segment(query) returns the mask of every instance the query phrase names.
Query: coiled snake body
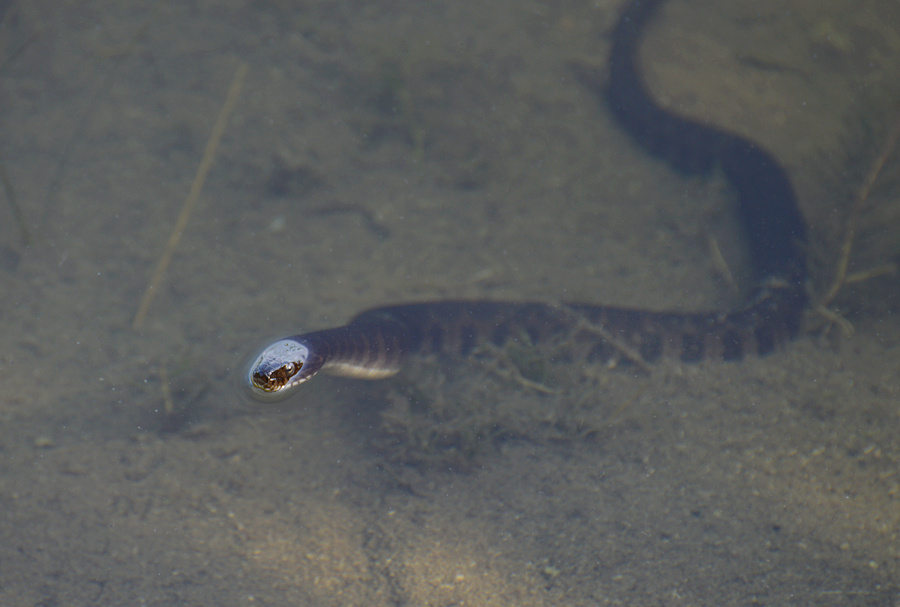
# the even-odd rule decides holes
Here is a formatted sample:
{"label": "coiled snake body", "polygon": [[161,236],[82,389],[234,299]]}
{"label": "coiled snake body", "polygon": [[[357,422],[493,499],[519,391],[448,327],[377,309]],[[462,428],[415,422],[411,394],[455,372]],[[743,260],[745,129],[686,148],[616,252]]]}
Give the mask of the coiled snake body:
{"label": "coiled snake body", "polygon": [[642,32],[662,0],[635,0],[626,7],[612,33],[608,80],[599,92],[622,127],[649,153],[663,159],[684,175],[706,174],[718,167],[736,192],[740,221],[758,279],[758,287],[748,303],[735,311],[699,313],[662,312],[595,305],[453,300],[393,305],[366,310],[341,327],[285,338],[266,347],[251,366],[246,379],[253,395],[264,400],[281,399],[320,371],[357,378],[379,379],[395,374],[409,353],[450,351],[465,354],[481,343],[501,344],[520,335],[536,343],[553,336],[566,335],[587,344],[591,356],[610,357],[627,352],[629,356],[648,363],[666,355],[690,362],[708,358],[739,360],[749,354],[765,355],[796,335],[806,302],[805,226],[788,176],[776,160],[754,142],[723,130],[683,118],[657,106],[643,84],[636,58]]}

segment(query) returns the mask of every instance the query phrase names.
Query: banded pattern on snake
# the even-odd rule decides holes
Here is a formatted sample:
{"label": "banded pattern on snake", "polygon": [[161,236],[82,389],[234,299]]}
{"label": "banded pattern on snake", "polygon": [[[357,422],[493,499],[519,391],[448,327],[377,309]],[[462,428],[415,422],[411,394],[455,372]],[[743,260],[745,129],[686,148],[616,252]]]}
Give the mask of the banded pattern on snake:
{"label": "banded pattern on snake", "polygon": [[633,0],[624,10],[611,36],[608,80],[599,92],[617,121],[647,152],[666,161],[685,175],[705,175],[718,167],[736,192],[739,216],[759,283],[747,304],[734,311],[688,313],[655,311],[587,304],[448,300],[394,305],[365,310],[343,326],[285,338],[266,347],[250,367],[246,380],[252,394],[262,400],[282,399],[320,371],[356,378],[377,379],[394,375],[409,354],[417,352],[469,352],[480,343],[504,344],[510,338],[525,337],[534,344],[562,334],[579,343],[590,357],[610,358],[623,355],[647,364],[662,357],[675,357],[690,363],[706,358],[738,360],[749,354],[766,355],[796,335],[806,303],[806,229],[788,175],[776,160],[754,142],[721,129],[684,118],[656,105],[645,86],[638,70],[637,52],[644,29],[664,0]]}

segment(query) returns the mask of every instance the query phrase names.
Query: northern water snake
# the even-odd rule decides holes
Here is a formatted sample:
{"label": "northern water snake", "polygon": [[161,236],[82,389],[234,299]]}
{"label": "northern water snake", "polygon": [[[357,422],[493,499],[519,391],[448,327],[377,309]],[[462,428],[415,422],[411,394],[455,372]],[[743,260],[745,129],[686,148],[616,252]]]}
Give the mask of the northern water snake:
{"label": "northern water snake", "polygon": [[628,3],[612,32],[608,77],[599,92],[620,125],[649,153],[664,160],[684,175],[707,174],[718,167],[735,191],[740,222],[757,277],[757,287],[748,302],[737,310],[693,313],[666,312],[585,304],[448,300],[394,305],[366,310],[343,326],[286,338],[269,345],[255,360],[245,378],[253,396],[264,400],[281,399],[320,371],[357,378],[378,379],[395,374],[409,353],[451,351],[464,354],[480,343],[499,344],[521,336],[535,343],[560,334],[583,344],[591,357],[627,357],[650,363],[664,355],[691,362],[707,358],[739,360],[748,354],[765,355],[796,335],[806,302],[805,225],[789,178],[776,159],[754,142],[725,130],[681,117],[657,105],[645,87],[636,58],[641,36],[662,0],[639,0]]}

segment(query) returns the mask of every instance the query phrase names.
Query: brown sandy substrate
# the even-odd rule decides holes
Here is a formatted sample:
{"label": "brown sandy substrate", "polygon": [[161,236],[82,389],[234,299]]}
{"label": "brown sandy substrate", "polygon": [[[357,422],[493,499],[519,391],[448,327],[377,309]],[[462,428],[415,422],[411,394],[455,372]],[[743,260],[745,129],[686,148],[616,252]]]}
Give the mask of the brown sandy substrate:
{"label": "brown sandy substrate", "polygon": [[[25,248],[5,201],[0,209],[0,604],[9,605],[97,604],[202,605],[563,605],[896,604],[900,597],[900,333],[896,278],[872,283],[842,305],[860,311],[852,339],[802,338],[777,355],[739,364],[661,365],[648,374],[582,369],[562,393],[542,395],[521,386],[445,384],[413,371],[382,385],[319,379],[296,401],[274,408],[248,406],[232,377],[257,345],[280,334],[338,324],[359,310],[386,302],[451,296],[587,301],[665,308],[718,308],[736,299],[709,260],[709,237],[717,238],[732,266],[741,268],[723,183],[686,183],[637,151],[572,75],[572,63],[601,67],[619,3],[419,2],[237,2],[26,4],[0,31],[5,62],[0,73],[0,154],[35,239]],[[672,0],[645,44],[649,75],[663,102],[752,136],[774,151],[794,176],[819,248],[833,247],[834,214],[846,196],[823,197],[817,182],[850,169],[822,166],[823,158],[843,158],[844,116],[881,111],[900,55],[900,8],[885,2],[748,2],[713,8]],[[504,427],[470,458],[434,458],[429,465],[401,466],[384,436],[383,415],[410,382],[442,406],[481,406]],[[190,184],[215,116],[239,60],[250,63],[250,74],[199,206],[142,332],[132,330],[131,320]],[[867,265],[897,258],[897,212],[882,202],[879,247],[869,247]],[[162,382],[169,384],[178,415],[164,417]]]}

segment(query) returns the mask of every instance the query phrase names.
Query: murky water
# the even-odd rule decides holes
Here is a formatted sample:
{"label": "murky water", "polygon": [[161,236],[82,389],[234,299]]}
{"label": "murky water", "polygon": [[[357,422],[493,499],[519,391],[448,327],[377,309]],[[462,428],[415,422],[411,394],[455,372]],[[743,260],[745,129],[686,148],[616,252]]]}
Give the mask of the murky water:
{"label": "murky water", "polygon": [[[675,309],[719,308],[738,298],[709,258],[713,238],[740,279],[741,258],[724,183],[685,182],[635,148],[573,75],[572,64],[601,71],[619,2],[121,2],[8,3],[0,37],[0,158],[26,222],[29,244],[5,193],[0,199],[0,507],[0,595],[4,604],[258,604],[347,605],[848,604],[895,605],[900,599],[900,330],[896,278],[872,281],[845,295],[841,306],[857,311],[853,338],[804,337],[773,357],[736,364],[662,365],[647,373],[581,368],[562,393],[543,394],[489,374],[477,386],[444,379],[439,361],[379,385],[318,377],[298,399],[273,408],[246,402],[234,375],[267,338],[340,323],[365,307],[414,299],[461,297],[585,301]],[[795,181],[820,250],[835,249],[841,209],[855,191],[847,162],[846,116],[889,122],[891,82],[900,65],[900,9],[886,2],[699,3],[671,0],[643,45],[648,79],[664,104],[752,136],[782,159]],[[186,196],[233,75],[242,61],[250,70],[195,211],[140,331],[131,324]],[[402,396],[413,390],[431,405],[430,424],[455,406],[483,412],[487,439],[423,452],[422,428],[404,425]],[[865,234],[875,233],[857,270],[896,259],[900,222],[887,197]],[[848,177],[823,197],[823,173]],[[881,146],[876,130],[852,159]]]}

